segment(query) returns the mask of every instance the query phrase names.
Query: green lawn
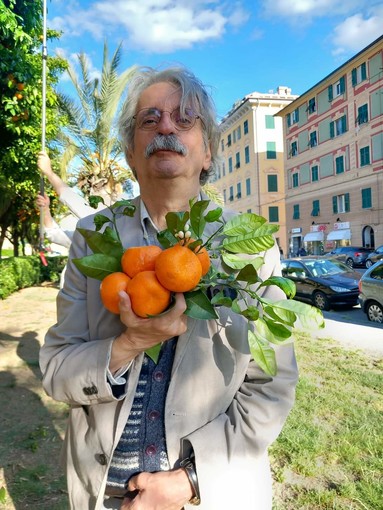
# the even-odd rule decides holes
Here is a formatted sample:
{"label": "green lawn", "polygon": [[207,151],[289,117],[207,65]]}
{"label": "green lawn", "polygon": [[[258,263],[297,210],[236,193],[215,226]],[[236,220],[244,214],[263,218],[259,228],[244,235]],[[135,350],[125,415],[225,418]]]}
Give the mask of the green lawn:
{"label": "green lawn", "polygon": [[296,339],[297,351],[300,373],[296,404],[280,437],[271,449],[276,498],[274,510],[298,510],[353,509],[383,510],[383,370],[383,361],[370,358],[359,352],[345,350],[330,340],[311,339],[308,335],[299,334]]}

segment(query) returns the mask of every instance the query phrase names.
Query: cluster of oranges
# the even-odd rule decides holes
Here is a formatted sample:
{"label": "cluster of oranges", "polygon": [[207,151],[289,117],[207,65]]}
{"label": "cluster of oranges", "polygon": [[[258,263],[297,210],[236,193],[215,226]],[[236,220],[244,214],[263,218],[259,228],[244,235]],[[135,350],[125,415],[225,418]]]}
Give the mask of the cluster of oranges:
{"label": "cluster of oranges", "polygon": [[194,240],[182,238],[177,245],[164,249],[154,245],[135,247],[131,247],[125,250],[121,260],[122,272],[115,272],[105,277],[101,282],[100,289],[101,298],[104,305],[111,312],[119,314],[119,292],[124,291],[129,295],[133,310],[139,317],[146,317],[156,315],[164,311],[169,306],[172,292],[187,292],[195,288],[201,279],[208,271],[210,267],[210,256],[204,247],[198,246],[193,250],[188,247]]}

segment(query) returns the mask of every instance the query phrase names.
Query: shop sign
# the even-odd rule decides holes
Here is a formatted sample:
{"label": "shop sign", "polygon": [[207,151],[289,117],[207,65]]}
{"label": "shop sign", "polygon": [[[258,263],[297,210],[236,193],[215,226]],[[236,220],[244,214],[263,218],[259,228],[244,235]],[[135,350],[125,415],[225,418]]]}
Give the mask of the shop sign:
{"label": "shop sign", "polygon": [[350,227],[350,222],[336,222],[338,223],[334,223],[334,230],[349,229]]}

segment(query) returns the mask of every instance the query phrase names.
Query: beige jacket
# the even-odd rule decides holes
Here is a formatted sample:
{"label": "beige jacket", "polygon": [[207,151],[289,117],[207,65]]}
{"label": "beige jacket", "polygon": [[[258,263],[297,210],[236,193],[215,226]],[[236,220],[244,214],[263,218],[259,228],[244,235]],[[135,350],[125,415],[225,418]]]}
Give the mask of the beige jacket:
{"label": "beige jacket", "polygon": [[[265,375],[250,359],[247,337],[247,321],[221,306],[219,319],[210,321],[189,319],[187,332],[179,337],[166,402],[165,417],[166,439],[170,465],[175,466],[178,460],[194,450],[201,495],[200,510],[228,510],[234,508],[245,508],[249,510],[271,510],[271,483],[267,454],[267,448],[277,437],[293,404],[297,370],[292,344],[275,347],[279,374],[273,378]],[[55,399],[70,404],[70,413],[64,448],[64,455],[71,508],[75,510],[101,509],[109,464],[129,414],[142,362],[142,354],[135,359],[129,371],[126,394],[121,400],[115,399],[107,382],[108,355],[113,340],[124,328],[117,316],[110,313],[102,306],[99,294],[99,281],[84,277],[69,260],[64,287],[58,294],[58,322],[48,331],[40,358],[44,387],[47,393]],[[139,211],[140,203],[137,199],[138,210],[133,218],[121,217],[118,225],[124,247],[145,244]],[[278,248],[267,250],[260,277],[266,278],[272,274],[280,274]],[[81,235],[76,231],[69,258],[81,257],[90,253]],[[263,294],[272,299],[280,299],[283,295],[278,288],[266,287]],[[79,226],[93,229],[93,218],[89,217],[79,221]]]}

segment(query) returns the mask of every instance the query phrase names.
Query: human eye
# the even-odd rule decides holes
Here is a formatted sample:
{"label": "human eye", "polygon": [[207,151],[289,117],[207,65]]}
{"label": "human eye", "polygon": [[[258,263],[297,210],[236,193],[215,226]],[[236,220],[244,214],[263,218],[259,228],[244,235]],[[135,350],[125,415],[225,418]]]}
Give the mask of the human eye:
{"label": "human eye", "polygon": [[187,128],[192,127],[195,120],[196,116],[192,110],[188,109],[186,109],[183,113],[178,109],[173,112],[172,117],[173,115],[173,120],[177,126],[181,127],[182,128]]}
{"label": "human eye", "polygon": [[141,128],[148,128],[155,127],[159,122],[161,115],[159,111],[155,109],[147,109],[149,110],[144,110],[140,112],[140,114],[138,118],[138,123]]}

